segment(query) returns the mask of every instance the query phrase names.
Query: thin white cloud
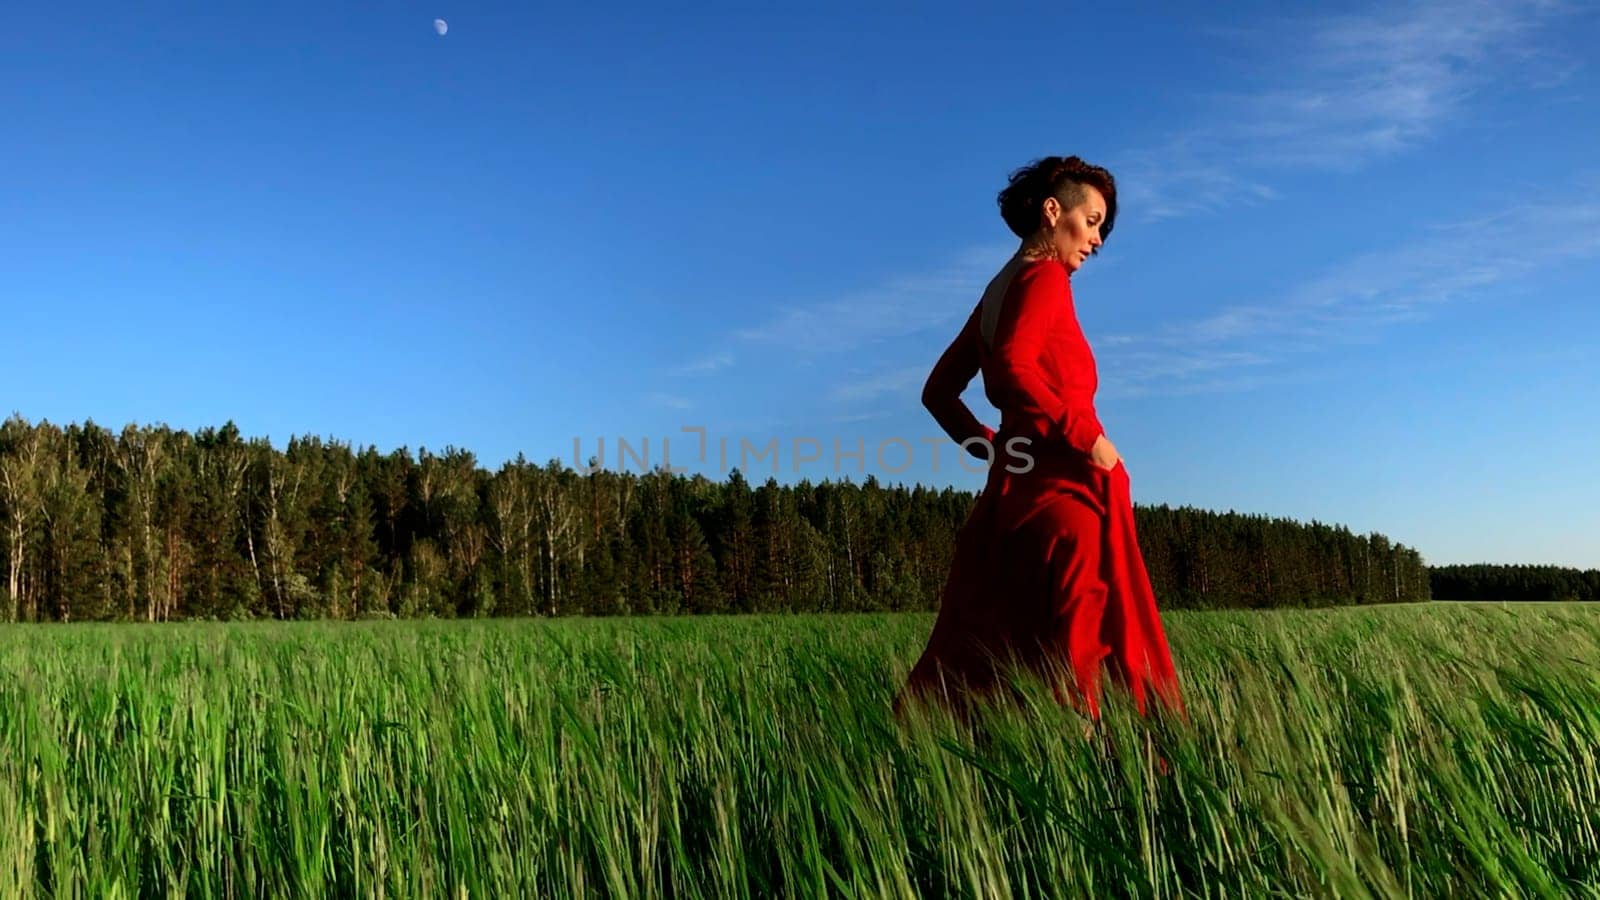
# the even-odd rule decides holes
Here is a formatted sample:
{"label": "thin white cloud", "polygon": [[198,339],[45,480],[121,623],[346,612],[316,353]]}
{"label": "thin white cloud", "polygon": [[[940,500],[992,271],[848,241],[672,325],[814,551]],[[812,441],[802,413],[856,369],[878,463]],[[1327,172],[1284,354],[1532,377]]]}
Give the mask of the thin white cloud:
{"label": "thin white cloud", "polygon": [[677,395],[661,392],[650,392],[644,395],[646,401],[657,407],[679,410],[686,410],[694,407],[694,403],[690,399]]}
{"label": "thin white cloud", "polygon": [[697,376],[713,374],[729,367],[736,361],[732,352],[724,350],[714,352],[677,366],[672,367],[667,370],[667,374],[673,376]]}
{"label": "thin white cloud", "polygon": [[[779,366],[742,367],[741,373],[753,379],[768,379],[787,366],[814,374],[838,370],[825,362],[830,356],[858,354],[867,347],[941,327],[950,328],[962,321],[980,297],[985,286],[1013,251],[1010,247],[996,245],[969,248],[954,255],[948,264],[919,274],[886,277],[876,285],[833,299],[794,306],[765,322],[734,331],[730,339],[739,346],[733,349],[720,349],[663,370],[668,377],[713,376],[726,378],[737,359],[756,359]],[[906,395],[914,399],[933,362],[931,358],[917,365],[888,371],[857,373],[817,394],[834,404],[861,405],[885,396]],[[659,392],[645,396],[655,406],[681,410],[694,408],[695,403],[683,396]]]}
{"label": "thin white cloud", "polygon": [[[1579,63],[1546,55],[1536,38],[1570,8],[1545,2],[1453,0],[1382,7],[1361,15],[1324,16],[1245,30],[1205,29],[1209,37],[1242,48],[1260,71],[1259,90],[1192,97],[1203,118],[1117,164],[1127,209],[1132,215],[1160,220],[1275,199],[1273,179],[1289,169],[1348,169],[1418,145],[1443,131],[1484,93],[1506,83],[1533,90],[1563,82]],[[1236,303],[1200,320],[1150,333],[1096,339],[1111,389],[1136,393],[1234,389],[1290,377],[1283,362],[1325,348],[1330,341],[1367,341],[1386,327],[1428,315],[1429,305],[1502,281],[1518,270],[1510,260],[1481,265],[1482,253],[1469,245],[1502,225],[1486,220],[1440,228],[1438,242],[1356,259],[1274,303]],[[730,346],[666,370],[669,376],[727,376],[738,360],[784,361],[808,370],[833,354],[863,355],[897,340],[957,325],[1013,248],[994,244],[957,254],[948,265],[912,275],[890,276],[850,294],[787,307],[768,319],[732,331]],[[823,395],[832,403],[866,407],[881,399],[912,403],[933,359],[918,364],[867,374],[828,387]],[[651,402],[676,409],[691,408],[686,398],[662,394]],[[1554,259],[1563,237],[1534,252],[1541,259]],[[1090,266],[1091,278],[1106,265]]]}
{"label": "thin white cloud", "polygon": [[1211,33],[1257,53],[1262,89],[1194,98],[1206,117],[1150,147],[1127,154],[1119,176],[1131,213],[1150,220],[1178,217],[1271,198],[1270,171],[1297,168],[1352,170],[1374,159],[1404,151],[1432,137],[1465,111],[1477,94],[1507,84],[1541,90],[1566,81],[1578,63],[1549,54],[1534,38],[1571,9],[1567,5],[1531,0],[1454,0],[1377,7],[1373,12],[1286,22],[1269,32]]}
{"label": "thin white cloud", "polygon": [[830,399],[835,402],[861,402],[873,400],[886,396],[898,396],[915,400],[931,369],[931,363],[906,367],[887,371],[856,376],[834,386],[830,393]]}
{"label": "thin white cloud", "polygon": [[1577,199],[1508,206],[1503,213],[1434,227],[1431,237],[1405,246],[1360,255],[1307,282],[1275,302],[1234,304],[1203,318],[1167,326],[1151,333],[1113,335],[1096,341],[1108,390],[1128,395],[1192,393],[1202,383],[1214,390],[1243,384],[1258,385],[1290,375],[1285,367],[1293,360],[1329,349],[1333,345],[1374,341],[1396,324],[1427,319],[1447,304],[1480,296],[1485,289],[1505,285],[1520,275],[1573,260],[1600,258],[1600,191],[1591,189]]}
{"label": "thin white cloud", "polygon": [[740,340],[811,354],[847,352],[956,321],[968,314],[985,286],[1014,249],[1009,247],[982,247],[962,252],[947,266],[924,274],[890,277],[871,288],[826,301],[796,306],[767,322],[735,332]]}
{"label": "thin white cloud", "polygon": [[844,414],[832,417],[828,420],[830,424],[854,424],[885,419],[897,412],[893,410],[874,410],[863,412]]}

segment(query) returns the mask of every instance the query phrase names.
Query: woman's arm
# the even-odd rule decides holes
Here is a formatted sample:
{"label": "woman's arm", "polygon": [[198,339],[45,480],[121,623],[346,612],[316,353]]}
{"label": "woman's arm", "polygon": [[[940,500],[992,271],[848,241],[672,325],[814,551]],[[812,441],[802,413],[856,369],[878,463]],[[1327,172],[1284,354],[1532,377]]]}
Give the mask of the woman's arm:
{"label": "woman's arm", "polygon": [[1044,378],[1038,362],[1055,317],[1071,305],[1070,283],[1065,269],[1056,265],[1038,265],[1019,272],[1001,307],[993,339],[991,365],[984,378],[992,399],[1003,409],[1012,409],[1025,417],[1046,420],[1045,433],[1063,435],[1070,445],[1088,454],[1104,431],[1092,410],[1074,409],[1056,393]]}
{"label": "woman's arm", "polygon": [[[922,402],[945,432],[959,444],[974,438],[983,438],[992,445],[995,431],[979,421],[960,397],[980,368],[979,346],[981,303],[973,312],[959,333],[938,360],[926,382],[922,394]],[[988,459],[988,453],[983,446],[971,445],[966,448],[974,457]]]}

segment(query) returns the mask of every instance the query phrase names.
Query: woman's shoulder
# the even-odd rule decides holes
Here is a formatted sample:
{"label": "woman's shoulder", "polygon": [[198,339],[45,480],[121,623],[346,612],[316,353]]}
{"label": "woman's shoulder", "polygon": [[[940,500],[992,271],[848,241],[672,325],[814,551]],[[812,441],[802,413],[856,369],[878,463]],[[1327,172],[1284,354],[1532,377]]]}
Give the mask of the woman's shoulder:
{"label": "woman's shoulder", "polygon": [[1053,289],[1070,291],[1070,282],[1069,273],[1064,264],[1058,260],[1050,258],[1041,258],[1024,262],[1014,276],[1013,285],[1019,287]]}

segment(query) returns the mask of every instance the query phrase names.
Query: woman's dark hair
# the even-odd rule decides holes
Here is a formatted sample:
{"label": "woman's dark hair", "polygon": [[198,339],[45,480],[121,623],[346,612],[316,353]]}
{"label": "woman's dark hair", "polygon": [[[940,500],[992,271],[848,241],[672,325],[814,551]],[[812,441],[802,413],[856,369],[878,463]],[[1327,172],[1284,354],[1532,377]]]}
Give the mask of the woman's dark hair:
{"label": "woman's dark hair", "polygon": [[1113,227],[1117,210],[1115,179],[1106,168],[1089,164],[1077,156],[1053,156],[1036,160],[1012,173],[1007,186],[999,192],[997,199],[1002,217],[1012,232],[1022,239],[1031,237],[1040,227],[1040,212],[1044,200],[1053,196],[1065,207],[1071,208],[1084,200],[1084,185],[1094,186],[1103,196],[1106,203],[1106,216],[1100,231],[1102,240],[1108,239]]}

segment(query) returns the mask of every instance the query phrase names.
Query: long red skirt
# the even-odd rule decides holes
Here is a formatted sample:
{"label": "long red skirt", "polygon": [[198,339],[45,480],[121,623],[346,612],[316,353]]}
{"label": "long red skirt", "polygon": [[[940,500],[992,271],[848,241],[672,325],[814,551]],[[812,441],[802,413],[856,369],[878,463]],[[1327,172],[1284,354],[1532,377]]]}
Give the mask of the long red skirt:
{"label": "long red skirt", "polygon": [[1031,668],[1051,681],[1058,699],[1099,720],[1102,670],[1108,666],[1119,684],[1131,691],[1138,710],[1145,715],[1152,694],[1181,716],[1184,712],[1174,667],[1136,535],[1129,480],[1122,463],[1107,471],[1081,458],[1037,458],[1031,471],[1011,474],[999,460],[990,467],[988,480],[961,530],[933,632],[897,706],[908,696],[933,695],[958,709],[1001,686],[1009,665]]}

